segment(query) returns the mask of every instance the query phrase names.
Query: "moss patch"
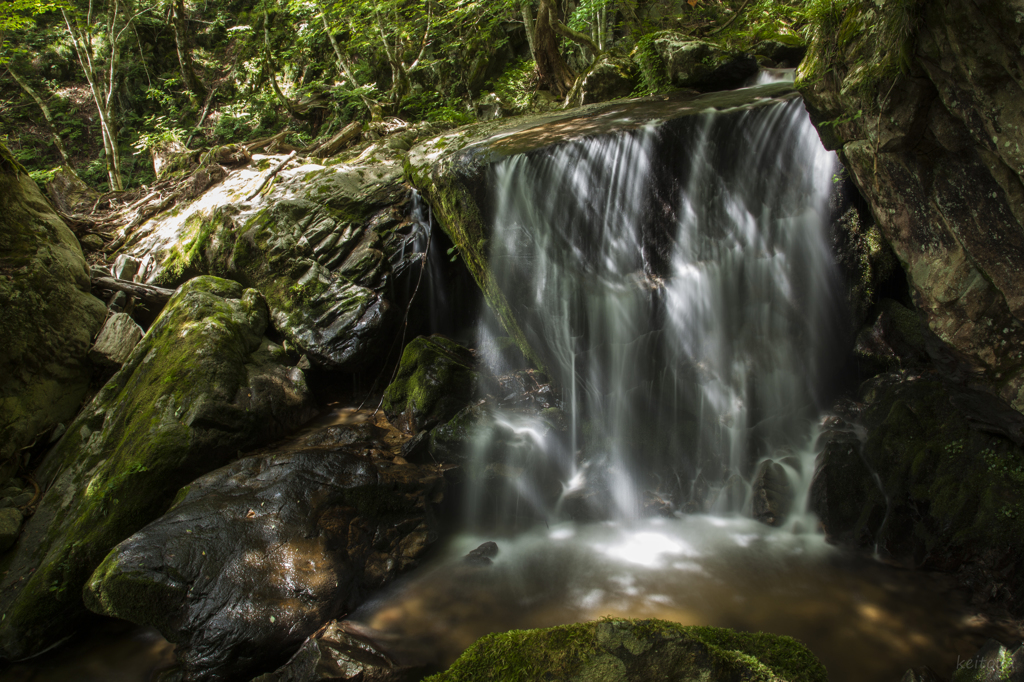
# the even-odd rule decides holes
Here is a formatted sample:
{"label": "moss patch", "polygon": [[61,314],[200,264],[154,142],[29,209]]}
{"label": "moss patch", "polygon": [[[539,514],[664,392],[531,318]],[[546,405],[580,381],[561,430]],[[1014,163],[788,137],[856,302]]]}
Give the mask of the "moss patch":
{"label": "moss patch", "polygon": [[804,645],[789,637],[764,633],[742,633],[720,628],[689,626],[658,620],[605,619],[597,621],[538,630],[514,631],[486,636],[473,645],[445,672],[426,679],[430,682],[452,682],[490,680],[509,682],[546,679],[622,681],[631,680],[742,680],[772,682],[826,682],[827,674],[824,667]]}

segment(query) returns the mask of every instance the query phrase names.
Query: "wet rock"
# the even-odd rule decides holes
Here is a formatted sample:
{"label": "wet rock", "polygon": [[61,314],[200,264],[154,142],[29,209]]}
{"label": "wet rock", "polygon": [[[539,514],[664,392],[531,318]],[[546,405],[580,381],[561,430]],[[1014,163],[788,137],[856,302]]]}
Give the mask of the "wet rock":
{"label": "wet rock", "polygon": [[264,174],[251,166],[229,172],[222,182],[187,204],[146,222],[130,237],[123,253],[152,263],[139,275],[143,281],[164,286],[175,285],[196,274],[211,274],[240,281],[260,291],[266,298],[275,327],[315,366],[355,372],[379,360],[390,345],[392,329],[398,320],[396,292],[394,266],[412,251],[413,228],[408,219],[408,190],[402,183],[401,168],[393,162],[370,165],[325,165],[295,162],[281,170],[263,192],[245,201]]}
{"label": "wet rock", "polygon": [[448,421],[482,391],[497,388],[496,382],[490,381],[485,369],[478,368],[473,352],[442,335],[415,338],[405,348],[395,380],[385,389],[383,407],[388,417],[414,433]]}
{"label": "wet rock", "polygon": [[1003,682],[1024,679],[1024,645],[1019,645],[1015,648],[1011,649],[990,638],[973,657],[965,661],[958,660],[956,669],[952,677],[952,682]]}
{"label": "wet rock", "polygon": [[497,544],[492,541],[487,541],[468,553],[463,559],[464,562],[473,565],[488,566],[493,563],[492,559],[497,556],[499,549]]}
{"label": "wet rock", "polygon": [[106,317],[103,303],[91,295],[88,268],[77,239],[50,207],[36,185],[4,147],[0,146],[0,309],[4,310],[0,334],[0,484],[7,481],[19,464],[16,454],[58,423],[69,420],[79,408],[88,386],[92,369],[86,357],[93,337]]}
{"label": "wet rock", "polygon": [[12,506],[0,509],[0,552],[5,552],[13,546],[20,532],[23,519],[22,513]]}
{"label": "wet rock", "polygon": [[752,515],[754,519],[771,526],[780,526],[788,516],[793,502],[793,491],[787,474],[783,466],[770,459],[761,463],[755,475],[752,487]]}
{"label": "wet rock", "polygon": [[259,294],[236,283],[203,276],[182,285],[124,366],[83,410],[35,473],[45,494],[16,546],[0,566],[0,608],[7,616],[0,624],[0,654],[9,659],[25,658],[73,632],[85,611],[80,595],[87,578],[112,547],[164,512],[179,488],[197,476],[222,465],[244,451],[274,440],[312,416],[312,399],[300,370],[268,362],[253,362],[267,324],[267,306]]}
{"label": "wet rock", "polygon": [[599,621],[538,630],[516,631],[485,636],[475,644],[446,671],[431,679],[440,682],[457,682],[486,678],[497,665],[508,671],[508,678],[600,680],[610,682],[698,679],[711,682],[763,680],[822,682],[828,679],[825,668],[805,646],[790,637],[760,633],[755,635],[719,628],[683,626],[665,621],[608,619]]}
{"label": "wet rock", "polygon": [[[1020,54],[1024,28],[1013,2],[987,2],[983,8],[965,0],[923,4],[905,19],[913,29],[908,36],[892,36],[891,23],[876,20],[892,10],[880,0],[869,0],[843,15],[843,47],[836,48],[835,27],[824,27],[800,67],[797,82],[826,147],[835,149],[868,204],[881,232],[901,263],[916,304],[933,332],[984,370],[986,383],[1018,410],[1024,409],[1024,371],[1019,350],[1024,340],[1024,117],[1024,86],[1016,75],[1024,71],[1024,55]],[[909,64],[897,66],[898,55],[905,55]]]}
{"label": "wet rock", "polygon": [[666,79],[673,87],[696,89],[703,92],[726,90],[738,87],[758,70],[757,60],[751,55],[732,52],[712,43],[694,39],[683,33],[672,31],[665,31],[652,36],[650,44],[653,59],[640,60],[648,82],[660,82]]}
{"label": "wet rock", "polygon": [[580,104],[590,104],[630,96],[638,82],[638,76],[635,64],[627,58],[616,58],[605,56],[593,65],[583,78],[581,86]]}
{"label": "wet rock", "polygon": [[124,313],[115,313],[105,322],[92,348],[89,352],[89,359],[98,366],[113,367],[120,367],[125,362],[132,351],[144,335],[142,328],[128,315]]}
{"label": "wet rock", "polygon": [[864,548],[913,567],[960,572],[981,594],[998,594],[1011,609],[1024,608],[1024,556],[1019,548],[1023,546],[1024,450],[1017,436],[1024,418],[993,395],[946,381],[933,374],[907,372],[882,375],[864,384],[860,397],[864,402],[825,432],[818,467],[812,483],[810,504],[833,542]]}
{"label": "wet rock", "polygon": [[368,594],[413,567],[437,536],[433,508],[443,495],[443,480],[436,468],[392,463],[385,452],[358,447],[320,446],[245,458],[194,481],[180,492],[176,504],[163,516],[114,548],[90,579],[85,591],[86,604],[95,612],[155,627],[174,644],[186,680],[240,680],[280,663],[325,621],[351,611]]}
{"label": "wet rock", "polygon": [[332,621],[321,631],[303,643],[299,650],[284,666],[273,672],[254,678],[252,682],[415,682],[420,680],[431,670],[422,666],[402,666],[397,664],[373,642],[346,631],[346,622]]}

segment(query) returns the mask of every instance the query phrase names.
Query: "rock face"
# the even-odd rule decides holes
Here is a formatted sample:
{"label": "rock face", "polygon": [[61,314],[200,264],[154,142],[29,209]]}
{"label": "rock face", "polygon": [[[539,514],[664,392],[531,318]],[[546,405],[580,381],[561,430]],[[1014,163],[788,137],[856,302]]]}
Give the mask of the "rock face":
{"label": "rock face", "polygon": [[[414,566],[437,536],[433,505],[441,501],[444,483],[437,468],[394,461],[382,441],[353,442],[344,429],[317,433],[310,444],[291,451],[244,458],[196,480],[181,491],[169,512],[114,548],[90,579],[85,591],[86,606],[97,612],[154,627],[177,646],[176,655],[188,680],[247,680],[254,674],[281,664],[305,638],[327,621],[352,610],[368,594]],[[354,434],[355,439],[370,435],[364,430]]]}
{"label": "rock face", "polygon": [[[467,405],[485,386],[484,380],[472,352],[446,337],[434,335],[415,339],[405,347],[396,378],[385,391],[383,406],[388,417],[414,433],[448,421]],[[493,380],[485,383],[492,389],[497,389],[497,382]]]}
{"label": "rock face", "polygon": [[1024,529],[1019,521],[1024,513],[1024,417],[991,394],[953,384],[929,372],[883,374],[864,384],[859,397],[864,406],[852,405],[826,429],[810,494],[811,509],[818,515],[830,539],[841,544],[865,547],[915,567],[961,572],[977,588],[1018,610],[1024,602]]}
{"label": "rock face", "polygon": [[[926,314],[931,330],[983,369],[988,383],[1016,408],[1024,410],[1024,357],[1019,349],[1024,338],[1024,84],[1024,58],[1019,49],[1024,39],[1019,3],[1005,1],[922,3],[903,11],[875,1],[844,4],[820,26],[811,51],[800,67],[798,85],[826,145],[839,151],[842,161],[868,202],[878,226],[903,266],[917,306]],[[899,72],[899,55],[905,55],[910,67]],[[893,26],[911,27],[905,40]]]}
{"label": "rock face", "polygon": [[4,658],[19,659],[41,651],[73,632],[84,611],[80,591],[91,573],[113,546],[162,513],[182,484],[233,459],[237,453],[264,444],[299,425],[312,414],[312,400],[301,371],[280,363],[285,355],[280,347],[261,340],[268,320],[266,304],[257,292],[226,280],[202,276],[183,285],[122,368],[81,413],[35,474],[46,493],[16,546],[1,567],[0,609],[7,615],[0,625],[0,652]]}
{"label": "rock face", "polygon": [[515,631],[483,637],[445,672],[428,678],[429,682],[457,682],[492,678],[496,670],[508,671],[506,678],[600,680],[604,682],[702,680],[709,682],[746,681],[824,682],[827,678],[826,669],[807,648],[792,638],[762,633],[746,634],[720,628],[684,626],[664,621],[609,619],[541,630]]}
{"label": "rock face", "polygon": [[90,294],[89,271],[77,239],[50,207],[34,183],[4,147],[0,146],[0,309],[4,310],[0,334],[0,486],[17,469],[16,452],[56,425],[71,419],[82,403],[92,369],[85,355],[106,314],[105,305]]}
{"label": "rock face", "polygon": [[296,161],[279,173],[262,193],[248,199],[266,173],[253,166],[230,172],[225,180],[189,204],[149,221],[134,233],[121,253],[142,262],[138,280],[171,287],[196,274],[212,274],[240,281],[260,291],[266,298],[275,327],[300,351],[321,367],[354,371],[377,359],[388,346],[384,341],[399,318],[395,297],[395,278],[415,260],[407,204],[409,193],[401,181],[401,169],[395,162],[366,165],[323,165]]}

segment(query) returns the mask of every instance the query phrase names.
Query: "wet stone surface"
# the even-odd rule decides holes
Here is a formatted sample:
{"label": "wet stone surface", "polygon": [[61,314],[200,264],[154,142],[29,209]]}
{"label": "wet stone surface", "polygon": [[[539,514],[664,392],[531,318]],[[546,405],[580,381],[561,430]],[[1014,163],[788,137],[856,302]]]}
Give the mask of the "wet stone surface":
{"label": "wet stone surface", "polygon": [[393,454],[380,427],[366,423],[352,427],[334,425],[301,437],[291,447],[247,457],[203,477],[183,489],[171,511],[116,547],[94,574],[86,590],[86,604],[94,611],[155,627],[176,645],[183,680],[242,680],[283,663],[301,642],[327,621],[355,608],[368,594],[413,567],[436,538],[435,505],[441,501],[445,483],[436,467],[411,465]]}

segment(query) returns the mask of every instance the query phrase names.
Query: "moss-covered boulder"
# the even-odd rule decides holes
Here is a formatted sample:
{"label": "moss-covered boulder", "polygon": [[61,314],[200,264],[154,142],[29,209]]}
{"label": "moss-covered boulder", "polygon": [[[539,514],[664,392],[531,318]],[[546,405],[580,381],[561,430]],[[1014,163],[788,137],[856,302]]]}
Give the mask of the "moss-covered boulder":
{"label": "moss-covered boulder", "polygon": [[801,65],[797,85],[827,147],[838,150],[844,165],[868,202],[879,229],[901,263],[918,307],[923,310],[933,331],[984,369],[987,382],[1017,409],[1024,409],[1024,268],[1024,83],[1024,57],[1019,50],[1024,38],[1019,4],[1005,0],[885,3],[880,0],[844,0],[819,7],[812,47]]}
{"label": "moss-covered boulder", "polygon": [[177,647],[175,652],[186,680],[244,680],[282,664],[304,640],[331,619],[350,612],[368,595],[415,566],[438,536],[433,506],[441,501],[445,486],[436,466],[395,461],[381,429],[330,426],[276,448],[272,454],[248,456],[203,476],[182,489],[171,510],[115,547],[93,574],[85,588],[85,603],[93,611],[156,628]]}
{"label": "moss-covered boulder", "polygon": [[13,551],[0,566],[0,612],[0,656],[16,660],[39,652],[73,632],[85,613],[81,592],[84,583],[112,547],[164,512],[181,486],[236,457],[238,453],[268,442],[302,423],[312,412],[312,399],[300,369],[286,365],[282,349],[262,339],[268,320],[267,306],[258,292],[226,280],[201,276],[182,286],[121,369],[78,416],[35,474],[45,494]]}
{"label": "moss-covered boulder", "polygon": [[413,432],[432,428],[451,419],[481,392],[498,387],[485,368],[479,368],[472,351],[441,335],[414,338],[404,349],[399,368],[394,380],[385,390],[383,406],[388,417]]}
{"label": "moss-covered boulder", "polygon": [[934,374],[894,373],[873,378],[861,388],[862,404],[849,406],[843,418],[837,418],[824,435],[811,490],[811,503],[832,542],[865,548],[916,567],[973,573],[970,581],[1018,609],[1024,602],[1024,417],[992,394],[949,383]]}
{"label": "moss-covered boulder", "polygon": [[86,358],[94,335],[102,324],[107,312],[102,302],[90,294],[89,270],[77,239],[49,205],[34,181],[0,144],[0,308],[4,312],[0,330],[0,484],[7,480],[18,466],[16,452],[59,423],[70,420],[80,406],[87,389],[92,367]]}
{"label": "moss-covered boulder", "polygon": [[764,633],[743,633],[720,628],[689,626],[658,620],[609,619],[539,630],[514,631],[486,636],[471,647],[446,672],[427,678],[429,682],[451,682],[491,680],[509,682],[545,679],[576,680],[583,682],[642,682],[690,680],[713,682],[827,682],[827,674],[823,665],[803,644],[789,637]]}
{"label": "moss-covered boulder", "polygon": [[352,165],[296,161],[282,169],[259,194],[249,198],[269,169],[270,160],[230,172],[224,180],[191,202],[151,219],[132,234],[121,251],[145,264],[137,279],[164,286],[175,286],[193,275],[210,274],[236,280],[263,293],[276,328],[317,366],[355,371],[380,357],[405,300],[396,300],[396,279],[418,258],[412,247],[414,227],[409,219],[409,189],[403,185],[400,164],[372,159]]}
{"label": "moss-covered boulder", "polygon": [[696,39],[684,33],[676,31],[664,31],[645,37],[639,45],[640,56],[638,60],[646,83],[663,83],[678,88],[691,88],[704,92],[726,90],[738,87],[757,72],[759,66],[753,55],[738,53],[711,42]]}

